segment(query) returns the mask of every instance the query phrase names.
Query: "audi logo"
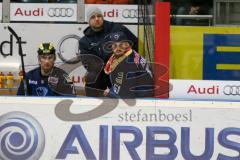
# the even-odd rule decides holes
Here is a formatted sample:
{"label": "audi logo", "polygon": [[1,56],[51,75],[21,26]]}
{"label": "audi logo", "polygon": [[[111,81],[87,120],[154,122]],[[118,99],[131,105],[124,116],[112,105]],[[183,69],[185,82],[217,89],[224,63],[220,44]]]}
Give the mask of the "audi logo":
{"label": "audi logo", "polygon": [[229,86],[231,85],[226,85],[228,86],[224,86],[223,93],[226,95],[240,95],[240,84],[239,86],[235,85]]}
{"label": "audi logo", "polygon": [[[78,41],[82,38],[78,36],[73,34],[72,34],[64,36],[62,39],[61,38],[57,46],[57,53],[60,59],[64,62],[68,64],[75,64],[79,62],[80,60],[78,56],[80,54],[79,51]],[[74,57],[72,57],[68,54],[67,55],[68,59],[64,57],[64,52],[66,53],[75,53]],[[70,47],[71,49],[70,51],[63,47],[65,46],[69,46],[69,44],[72,44],[76,46],[74,47]]]}
{"label": "audi logo", "polygon": [[122,16],[125,18],[138,18],[138,10],[136,9],[124,9],[122,12]]}
{"label": "audi logo", "polygon": [[49,8],[48,12],[48,16],[51,17],[72,17],[74,14],[74,10],[71,8]]}

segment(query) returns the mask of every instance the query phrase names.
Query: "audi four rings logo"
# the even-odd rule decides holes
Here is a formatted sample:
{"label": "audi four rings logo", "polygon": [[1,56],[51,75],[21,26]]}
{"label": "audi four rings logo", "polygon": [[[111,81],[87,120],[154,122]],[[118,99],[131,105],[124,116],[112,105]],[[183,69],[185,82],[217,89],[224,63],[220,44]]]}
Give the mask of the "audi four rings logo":
{"label": "audi four rings logo", "polygon": [[136,9],[124,9],[122,12],[122,16],[125,18],[138,18],[138,10]]}
{"label": "audi four rings logo", "polygon": [[229,86],[231,85],[226,85],[223,90],[223,93],[226,95],[239,95],[240,97],[240,84],[239,86],[237,85],[233,85]]}
{"label": "audi four rings logo", "polygon": [[74,9],[70,8],[49,8],[48,12],[48,16],[51,17],[72,17],[74,14]]}

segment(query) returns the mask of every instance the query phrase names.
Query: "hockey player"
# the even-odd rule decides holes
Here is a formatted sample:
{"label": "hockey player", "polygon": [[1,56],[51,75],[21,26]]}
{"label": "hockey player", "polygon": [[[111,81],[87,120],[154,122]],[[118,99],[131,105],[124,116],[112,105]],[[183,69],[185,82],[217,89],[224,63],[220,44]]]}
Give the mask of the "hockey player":
{"label": "hockey player", "polygon": [[106,74],[110,75],[111,83],[112,83],[112,87],[104,91],[104,96],[119,98],[127,98],[148,97],[153,97],[153,90],[154,86],[152,73],[150,70],[146,60],[141,56],[134,50],[132,48],[132,42],[128,40],[127,36],[122,32],[117,32],[109,35],[109,42],[112,48],[112,55],[105,66],[104,70]]}
{"label": "hockey player", "polygon": [[68,74],[61,69],[54,66],[55,60],[56,60],[55,49],[52,43],[41,43],[38,49],[38,57],[39,67],[36,68],[30,71],[26,74],[26,92],[24,89],[24,85],[23,80],[18,88],[17,95],[38,96],[62,96],[66,95],[69,96],[73,96],[74,94],[74,89],[70,79],[69,80]]}

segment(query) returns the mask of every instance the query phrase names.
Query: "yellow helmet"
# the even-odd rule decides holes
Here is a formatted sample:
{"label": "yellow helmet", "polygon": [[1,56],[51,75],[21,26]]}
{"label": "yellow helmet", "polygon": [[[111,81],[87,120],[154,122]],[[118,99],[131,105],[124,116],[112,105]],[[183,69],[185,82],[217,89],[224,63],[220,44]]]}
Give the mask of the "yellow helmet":
{"label": "yellow helmet", "polygon": [[39,47],[37,53],[38,51],[38,55],[43,55],[54,54],[55,56],[55,49],[52,43],[41,43]]}

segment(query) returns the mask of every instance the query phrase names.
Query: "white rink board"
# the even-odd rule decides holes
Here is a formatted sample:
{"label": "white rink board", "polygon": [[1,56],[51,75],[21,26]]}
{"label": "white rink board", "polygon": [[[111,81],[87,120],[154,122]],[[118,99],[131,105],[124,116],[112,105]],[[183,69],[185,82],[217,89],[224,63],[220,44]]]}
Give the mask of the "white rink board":
{"label": "white rink board", "polygon": [[[32,115],[39,123],[42,126],[45,137],[45,146],[40,160],[51,159],[56,159],[57,154],[59,159],[73,160],[80,159],[90,159],[88,157],[94,157],[91,159],[99,159],[100,155],[106,159],[136,159],[139,157],[144,160],[147,153],[153,156],[157,159],[161,159],[160,155],[166,155],[177,160],[186,159],[193,159],[186,151],[188,147],[193,155],[202,155],[206,148],[211,148],[210,155],[204,157],[201,159],[216,159],[221,154],[230,159],[239,159],[240,127],[239,129],[240,113],[240,102],[231,102],[187,101],[153,100],[137,100],[136,105],[130,107],[122,101],[113,100],[106,102],[107,108],[114,104],[118,103],[117,107],[104,115],[100,115],[94,119],[84,121],[60,119],[56,115],[56,104],[65,99],[57,98],[38,98],[6,97],[0,97],[0,129],[2,124],[1,119],[3,115],[16,111],[20,111]],[[70,109],[72,113],[77,114],[89,111],[97,107],[102,101],[97,99],[81,98],[72,99],[73,103]],[[170,137],[173,141],[170,146],[176,150],[171,152],[157,145],[169,139],[165,137]],[[134,141],[136,146],[132,151],[136,151],[132,158],[128,149],[123,142],[130,142]],[[75,149],[75,154],[71,154],[68,149]],[[184,138],[190,140],[190,146],[187,145]],[[104,145],[100,146],[100,136]],[[63,147],[64,140],[68,147]],[[205,137],[207,137],[207,143],[205,148]],[[205,132],[206,131],[212,136],[207,136]],[[79,142],[88,142],[80,145]],[[66,113],[61,116],[68,117]],[[95,115],[90,113],[87,117]],[[150,148],[154,149],[154,153],[152,153]],[[151,119],[151,115],[157,117]],[[229,139],[224,141],[227,135]],[[230,146],[224,147],[226,143]],[[25,116],[22,119],[28,120]],[[84,115],[75,117],[84,117]],[[66,105],[60,106],[65,108]],[[189,135],[186,134],[188,129]],[[0,135],[4,135],[3,131]],[[119,133],[120,139],[117,137]],[[66,154],[64,158],[64,150]]]}
{"label": "white rink board", "polygon": [[235,100],[240,101],[240,88],[239,81],[227,81],[207,80],[176,80],[170,79],[170,83],[173,87],[169,94],[170,96],[169,95],[170,98],[191,99],[195,99],[215,100]]}

